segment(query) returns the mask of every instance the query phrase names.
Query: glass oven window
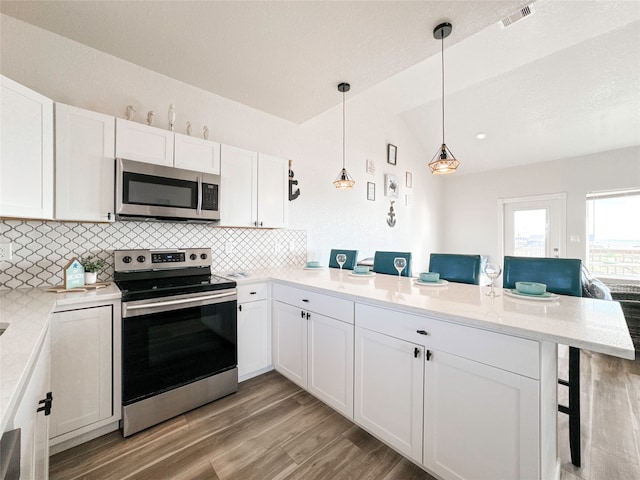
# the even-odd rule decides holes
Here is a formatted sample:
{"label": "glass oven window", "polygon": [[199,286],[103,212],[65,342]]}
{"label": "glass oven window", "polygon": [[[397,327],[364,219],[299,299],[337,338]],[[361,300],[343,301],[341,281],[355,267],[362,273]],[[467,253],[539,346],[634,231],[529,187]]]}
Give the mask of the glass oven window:
{"label": "glass oven window", "polygon": [[195,209],[197,206],[198,191],[196,182],[128,172],[125,171],[123,185],[123,202],[129,204],[160,206]]}
{"label": "glass oven window", "polygon": [[236,301],[123,319],[123,404],[129,404],[142,399],[195,381],[232,368],[237,365],[237,332]]}

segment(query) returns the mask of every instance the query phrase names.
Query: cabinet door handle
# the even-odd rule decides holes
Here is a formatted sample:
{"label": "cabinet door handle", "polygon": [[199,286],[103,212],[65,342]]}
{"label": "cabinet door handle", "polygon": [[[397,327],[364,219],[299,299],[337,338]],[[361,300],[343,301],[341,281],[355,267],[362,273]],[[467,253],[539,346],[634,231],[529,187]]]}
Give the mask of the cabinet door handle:
{"label": "cabinet door handle", "polygon": [[301,318],[304,318],[305,316],[305,312],[303,311],[301,311]]}
{"label": "cabinet door handle", "polygon": [[258,224],[262,227],[263,226],[263,222],[261,222]]}
{"label": "cabinet door handle", "polygon": [[306,316],[307,321],[310,317],[311,316],[309,312],[308,313],[307,311]]}
{"label": "cabinet door handle", "polygon": [[415,347],[414,350],[414,358],[418,358],[420,351],[421,350],[417,347]]}
{"label": "cabinet door handle", "polygon": [[52,407],[52,400],[53,402],[52,392],[47,392],[46,397],[46,398],[39,401],[39,405],[44,405],[41,407],[37,408],[36,412],[40,412],[43,411],[45,416],[46,416],[50,415]]}
{"label": "cabinet door handle", "polygon": [[239,311],[242,311],[242,305],[239,305],[238,307]]}
{"label": "cabinet door handle", "polygon": [[433,353],[429,350],[426,350],[426,361],[430,361],[432,354]]}
{"label": "cabinet door handle", "polygon": [[108,212],[107,217],[108,220],[111,220],[111,212]]}
{"label": "cabinet door handle", "polygon": [[423,335],[429,335],[429,333],[427,331],[423,330],[417,330],[416,333]]}

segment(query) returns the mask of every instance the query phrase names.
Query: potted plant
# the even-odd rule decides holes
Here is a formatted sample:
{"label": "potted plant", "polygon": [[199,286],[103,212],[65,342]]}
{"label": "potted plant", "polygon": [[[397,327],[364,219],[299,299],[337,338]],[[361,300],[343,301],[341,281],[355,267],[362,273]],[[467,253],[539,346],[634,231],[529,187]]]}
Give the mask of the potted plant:
{"label": "potted plant", "polygon": [[95,284],[97,279],[97,274],[105,267],[106,263],[103,259],[93,255],[89,255],[82,258],[81,263],[84,269],[85,284]]}

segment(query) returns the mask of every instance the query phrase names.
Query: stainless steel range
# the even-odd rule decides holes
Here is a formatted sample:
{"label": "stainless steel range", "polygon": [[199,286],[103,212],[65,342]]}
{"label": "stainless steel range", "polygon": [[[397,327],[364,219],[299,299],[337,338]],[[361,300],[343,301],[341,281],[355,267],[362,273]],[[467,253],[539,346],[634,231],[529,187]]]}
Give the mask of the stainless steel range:
{"label": "stainless steel range", "polygon": [[211,274],[211,250],[203,249],[115,250],[115,282],[122,292],[122,359],[123,433],[125,437],[204,404],[237,391],[237,291],[235,282]]}

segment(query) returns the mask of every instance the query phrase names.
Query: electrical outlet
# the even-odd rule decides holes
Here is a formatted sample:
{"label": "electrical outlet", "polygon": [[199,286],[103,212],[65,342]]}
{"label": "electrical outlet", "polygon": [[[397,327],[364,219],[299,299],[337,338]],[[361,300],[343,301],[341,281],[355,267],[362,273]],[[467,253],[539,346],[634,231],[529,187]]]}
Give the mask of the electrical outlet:
{"label": "electrical outlet", "polygon": [[225,253],[228,254],[232,254],[234,249],[233,241],[227,241],[225,244]]}
{"label": "electrical outlet", "polygon": [[12,259],[12,242],[8,241],[3,241],[1,242],[0,243],[0,261],[11,261]]}

